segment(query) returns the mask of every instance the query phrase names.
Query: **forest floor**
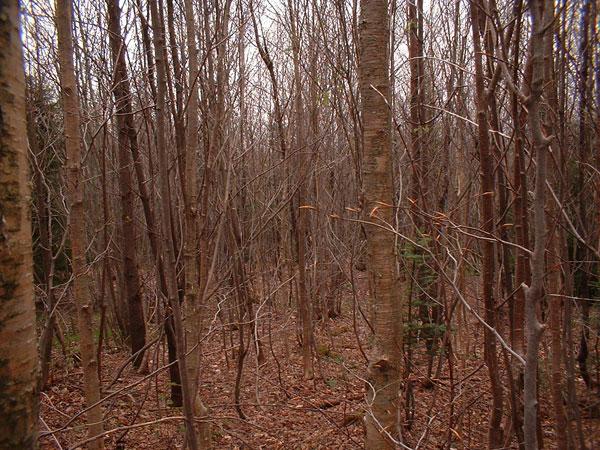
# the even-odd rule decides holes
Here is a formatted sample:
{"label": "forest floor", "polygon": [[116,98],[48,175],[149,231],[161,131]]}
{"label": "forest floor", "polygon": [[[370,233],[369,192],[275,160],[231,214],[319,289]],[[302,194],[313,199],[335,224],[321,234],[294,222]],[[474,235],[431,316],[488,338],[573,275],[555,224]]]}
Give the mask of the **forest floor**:
{"label": "forest floor", "polygon": [[[365,383],[362,378],[366,368],[365,359],[357,343],[356,329],[364,347],[366,343],[364,326],[354,325],[352,295],[344,304],[342,317],[317,326],[315,331],[317,355],[314,380],[303,380],[302,359],[296,338],[293,314],[271,314],[270,332],[263,330],[261,337],[265,358],[264,364],[258,364],[255,351],[248,351],[240,395],[241,419],[234,405],[236,362],[231,350],[224,351],[224,340],[229,341],[229,330],[225,326],[204,343],[201,379],[201,395],[210,408],[214,449],[340,449],[363,448],[364,432],[360,418],[364,411]],[[486,447],[488,414],[490,409],[489,381],[480,350],[482,336],[481,327],[468,319],[468,342],[457,345],[451,381],[447,363],[443,364],[431,384],[425,375],[428,357],[417,358],[412,377],[415,418],[404,439],[410,448],[431,449],[443,448],[450,440],[454,449],[482,449]],[[102,359],[103,396],[114,394],[104,404],[105,430],[112,430],[106,437],[106,449],[145,449],[164,450],[180,448],[183,441],[182,409],[169,406],[169,378],[166,369],[153,376],[140,374],[129,366],[124,368],[115,382],[111,383],[128,358],[127,348],[118,348],[107,342]],[[72,449],[85,448],[84,416],[69,420],[83,409],[82,369],[72,356],[66,359],[56,350],[49,388],[41,396],[42,428],[59,431],[41,438],[42,449]],[[541,397],[541,420],[547,448],[553,448],[552,410],[548,398]],[[600,421],[584,417],[583,426],[590,450],[600,449]],[[156,355],[149,364],[150,372],[166,362],[166,355]],[[365,279],[362,279],[357,297],[366,311]],[[433,359],[434,375],[439,361],[437,356]],[[507,448],[517,448],[509,438]],[[508,418],[509,407],[505,402],[505,414]],[[451,390],[455,401],[450,405]],[[422,343],[419,352],[424,355]]]}

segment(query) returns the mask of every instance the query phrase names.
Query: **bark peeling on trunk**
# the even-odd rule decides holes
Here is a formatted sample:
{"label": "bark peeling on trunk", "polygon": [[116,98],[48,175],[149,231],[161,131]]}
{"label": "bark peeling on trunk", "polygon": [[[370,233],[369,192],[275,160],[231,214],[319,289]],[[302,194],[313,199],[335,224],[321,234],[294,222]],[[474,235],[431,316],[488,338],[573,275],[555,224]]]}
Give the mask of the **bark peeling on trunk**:
{"label": "bark peeling on trunk", "polygon": [[366,225],[368,264],[374,330],[375,336],[367,377],[367,411],[365,416],[366,430],[365,448],[370,449],[394,448],[394,440],[401,440],[399,416],[400,396],[399,397],[402,356],[402,301],[398,297],[398,282],[395,264],[395,235],[382,227],[393,225],[393,190],[391,152],[391,112],[389,107],[390,89],[389,64],[389,27],[388,6],[386,0],[361,0],[360,34],[359,85],[362,105],[364,158],[362,167],[363,185],[363,209],[373,225]]}

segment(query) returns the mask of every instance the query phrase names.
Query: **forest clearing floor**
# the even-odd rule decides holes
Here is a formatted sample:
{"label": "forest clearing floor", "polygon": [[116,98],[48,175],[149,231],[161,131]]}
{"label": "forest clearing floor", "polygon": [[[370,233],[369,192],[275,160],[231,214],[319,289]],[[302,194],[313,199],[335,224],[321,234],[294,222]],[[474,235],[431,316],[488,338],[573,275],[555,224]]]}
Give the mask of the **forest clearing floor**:
{"label": "forest clearing floor", "polygon": [[[315,332],[316,347],[315,378],[303,381],[302,358],[296,335],[294,315],[290,310],[266,311],[259,329],[265,362],[260,365],[252,348],[247,352],[240,394],[240,406],[244,419],[236,411],[234,398],[236,359],[230,340],[238,336],[235,327],[221,326],[204,342],[201,375],[201,397],[210,408],[214,449],[340,449],[363,448],[364,433],[361,419],[365,409],[364,401],[366,361],[357,343],[357,329],[363,349],[367,348],[366,327],[355,310],[351,294],[344,297],[341,317],[317,325]],[[455,355],[451,380],[446,357],[440,367],[440,351],[433,359],[433,383],[427,382],[426,374],[428,361],[423,342],[414,345],[415,362],[412,376],[414,419],[404,438],[410,448],[430,449],[446,448],[450,440],[454,449],[482,449],[486,447],[488,414],[490,409],[489,379],[483,362],[481,326],[477,326],[473,318],[467,316],[465,332],[458,333],[463,342],[453,340]],[[129,365],[121,369],[128,356],[127,348],[116,348],[111,341],[106,343],[101,364],[104,396],[114,395],[103,403],[106,430],[112,430],[105,439],[107,449],[145,449],[164,450],[181,448],[184,432],[181,408],[170,407],[168,369],[151,376],[141,374]],[[49,387],[41,395],[42,449],[72,449],[85,448],[84,414],[70,421],[83,407],[82,369],[71,354],[67,360],[56,348]],[[547,394],[548,372],[543,362],[540,367],[541,417],[546,448],[553,448],[552,408]],[[590,450],[600,448],[600,421],[583,415],[583,428]],[[152,347],[148,374],[167,363],[164,345]],[[357,294],[362,309],[366,313],[366,282],[362,278]],[[509,427],[509,394],[506,389],[504,426]],[[517,448],[514,439],[508,439],[506,448]],[[586,398],[578,378],[579,399]],[[541,361],[546,361],[547,346],[542,348]],[[63,429],[50,436],[43,431]],[[119,378],[111,382],[120,371]]]}

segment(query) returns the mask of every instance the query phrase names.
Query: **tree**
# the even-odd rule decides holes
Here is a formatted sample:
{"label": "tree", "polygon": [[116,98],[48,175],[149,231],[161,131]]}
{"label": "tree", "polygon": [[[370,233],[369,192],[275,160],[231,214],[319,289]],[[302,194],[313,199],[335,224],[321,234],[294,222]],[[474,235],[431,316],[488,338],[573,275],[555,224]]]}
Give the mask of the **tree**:
{"label": "tree", "polygon": [[[70,208],[69,215],[69,229],[71,245],[72,289],[76,304],[80,338],[81,356],[84,374],[84,386],[86,403],[89,410],[87,414],[88,434],[90,438],[101,434],[103,429],[103,418],[100,403],[100,385],[98,376],[96,352],[94,347],[93,326],[93,306],[90,291],[90,278],[87,270],[86,255],[87,241],[85,231],[84,198],[84,187],[82,179],[79,98],[73,58],[72,13],[72,0],[57,0],[56,9],[56,24],[58,35],[58,55],[60,67],[60,76],[62,99],[63,104],[65,145],[67,157],[66,175],[67,181],[67,196]],[[90,450],[101,450],[104,446],[101,438],[91,442],[89,446]]]}
{"label": "tree", "polygon": [[[480,158],[481,197],[480,202],[481,229],[489,235],[494,235],[494,199],[495,193],[493,177],[493,158],[490,147],[487,92],[484,85],[484,76],[482,64],[482,51],[480,41],[480,24],[484,23],[487,19],[483,2],[479,1],[470,4],[472,34],[475,56],[474,58],[478,133],[477,142]],[[484,358],[488,369],[493,397],[493,404],[489,422],[488,447],[492,449],[503,447],[503,433],[501,424],[503,405],[503,393],[498,366],[496,343],[496,338],[487,326],[484,330]],[[483,248],[482,269],[482,288],[486,323],[493,329],[496,325],[496,308],[494,296],[495,248],[493,241],[487,240],[481,243]]]}
{"label": "tree", "polygon": [[[199,129],[198,112],[199,104],[198,93],[200,76],[195,32],[194,13],[192,0],[184,0],[185,11],[189,68],[188,77],[189,97],[187,107],[187,118],[185,160],[185,168],[186,180],[184,196],[185,210],[184,262],[185,266],[185,294],[186,306],[189,313],[186,318],[187,345],[186,350],[190,352],[188,359],[188,364],[190,387],[194,403],[195,414],[202,417],[206,416],[208,412],[202,401],[198,392],[199,384],[198,378],[200,354],[200,334],[202,321],[200,299],[198,292],[199,277],[198,270],[197,207],[198,203],[197,182],[197,150],[199,145],[198,134]],[[210,424],[206,421],[200,425],[198,437],[200,448],[209,448],[211,436]]]}
{"label": "tree", "polygon": [[21,40],[19,33],[19,5],[17,0],[0,1],[0,412],[0,448],[37,449],[38,400],[37,385],[38,366],[33,283],[29,173],[27,158],[27,137],[25,105],[25,88]]}
{"label": "tree", "polygon": [[126,47],[121,34],[120,19],[121,15],[118,0],[108,0],[108,21],[114,78],[113,93],[115,101],[115,110],[118,132],[119,174],[119,186],[121,197],[121,213],[123,260],[123,275],[126,290],[128,310],[128,330],[132,355],[135,355],[134,366],[139,368],[143,359],[146,333],[141,289],[138,272],[136,253],[136,234],[134,220],[134,196],[132,175],[131,171],[132,167],[131,146],[137,146],[132,114],[131,95],[125,60]]}
{"label": "tree", "polygon": [[369,357],[367,401],[368,409],[365,416],[366,434],[365,445],[367,449],[392,448],[401,435],[398,419],[400,380],[402,357],[402,301],[398,297],[398,287],[395,263],[395,235],[387,229],[393,222],[393,190],[391,156],[391,112],[389,106],[390,91],[389,64],[389,29],[387,0],[361,0],[361,14],[359,74],[359,86],[363,127],[363,209],[372,222],[366,225],[368,269],[370,280],[370,300],[372,304],[372,322],[375,333],[372,352]]}
{"label": "tree", "polygon": [[156,104],[157,122],[156,137],[159,159],[158,163],[162,213],[161,227],[163,244],[161,248],[165,263],[167,294],[167,304],[172,311],[179,370],[181,378],[183,401],[183,410],[186,420],[186,437],[191,450],[198,449],[198,439],[194,426],[194,401],[192,387],[187,368],[185,340],[181,308],[177,291],[176,259],[173,243],[173,222],[171,204],[171,187],[169,181],[168,165],[169,165],[166,136],[166,52],[164,26],[159,7],[163,3],[152,0],[150,4],[153,30],[157,76],[157,99]]}
{"label": "tree", "polygon": [[[71,79],[63,78],[65,102],[60,100],[55,22],[46,14],[55,0],[24,1],[22,23],[32,189],[33,283],[45,383],[41,412],[41,446],[82,447],[97,437],[80,422],[96,413],[106,447],[182,444],[188,448],[262,446],[361,447],[361,418],[367,448],[517,448],[590,446],[594,398],[587,393],[600,382],[600,347],[596,345],[599,291],[600,171],[598,112],[600,85],[597,1],[511,0],[360,0],[179,0],[72,2],[72,22],[58,34],[72,33]],[[74,408],[77,397],[61,395],[74,382],[86,387],[91,353],[96,353],[98,376],[107,379],[97,400]],[[60,124],[65,116],[67,148]],[[73,110],[79,118],[74,140]],[[539,333],[544,320],[549,332]]]}
{"label": "tree", "polygon": [[547,156],[550,139],[543,130],[541,116],[541,98],[544,87],[544,63],[545,37],[554,13],[553,8],[545,8],[544,0],[529,0],[532,25],[530,40],[530,52],[532,75],[529,92],[526,102],[529,126],[532,137],[534,153],[536,157],[536,175],[535,179],[533,232],[534,236],[534,249],[531,261],[531,284],[525,290],[525,331],[527,339],[526,360],[524,375],[524,437],[526,450],[538,450],[537,422],[538,418],[538,393],[537,388],[539,345],[543,329],[538,317],[538,306],[544,299],[545,260],[546,242],[546,222],[545,203],[547,172]]}
{"label": "tree", "polygon": [[298,292],[297,299],[298,315],[300,319],[302,331],[303,377],[307,379],[312,379],[314,374],[313,363],[313,350],[312,309],[307,284],[308,284],[306,266],[306,244],[307,222],[306,211],[301,208],[305,206],[307,186],[307,159],[304,155],[306,151],[306,146],[304,105],[302,95],[302,81],[300,72],[301,56],[301,37],[298,30],[299,12],[295,10],[292,0],[288,0],[288,8],[290,15],[290,25],[292,46],[294,82],[295,87],[294,98],[295,131],[295,149],[299,154],[297,166],[302,178],[299,181],[299,185],[291,205],[291,220],[293,232],[292,242],[296,245],[292,252],[297,266],[298,280],[297,288]]}

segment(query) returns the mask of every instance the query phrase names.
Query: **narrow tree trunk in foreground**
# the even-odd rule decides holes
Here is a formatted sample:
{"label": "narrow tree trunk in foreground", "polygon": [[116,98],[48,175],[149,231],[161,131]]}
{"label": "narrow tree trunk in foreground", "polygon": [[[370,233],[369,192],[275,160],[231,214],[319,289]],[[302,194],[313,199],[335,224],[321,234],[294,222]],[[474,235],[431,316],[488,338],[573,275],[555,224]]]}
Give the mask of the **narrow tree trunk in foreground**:
{"label": "narrow tree trunk in foreground", "polygon": [[[198,163],[197,156],[199,123],[198,116],[199,100],[198,95],[199,75],[198,52],[195,37],[194,13],[192,0],[184,0],[185,11],[189,67],[188,84],[190,90],[187,108],[187,118],[185,160],[185,191],[184,195],[185,211],[184,259],[185,269],[185,296],[186,308],[189,313],[186,317],[186,351],[189,351],[188,367],[191,393],[193,397],[195,414],[205,419],[208,412],[198,392],[199,379],[200,341],[202,329],[202,323],[200,299],[198,292],[198,239],[197,212],[198,198],[197,177]],[[211,444],[211,431],[209,422],[203,421],[198,428],[199,448],[209,448]]]}
{"label": "narrow tree trunk in foreground", "polygon": [[38,396],[36,391],[37,377],[37,342],[36,338],[30,210],[29,206],[30,194],[27,154],[27,138],[25,104],[25,87],[17,0],[3,0],[0,4],[0,449],[37,449]]}
{"label": "narrow tree trunk in foreground", "polygon": [[[551,393],[556,441],[557,448],[567,450],[572,449],[572,429],[567,419],[564,402],[564,391],[562,359],[563,353],[563,333],[562,320],[564,299],[560,294],[564,294],[564,286],[561,274],[560,247],[564,239],[561,225],[561,215],[553,199],[548,199],[546,207],[554,219],[547,237],[547,266],[546,275],[548,282],[548,290],[554,295],[548,298],[548,324],[551,337],[550,343]],[[547,33],[544,38],[544,92],[547,99],[549,108],[545,109],[543,124],[545,130],[557,130],[557,115],[560,108],[557,93],[554,59],[553,33]],[[552,152],[556,155],[556,159],[550,162],[555,169],[553,178],[549,180],[557,188],[558,194],[562,198],[560,178],[564,176],[560,161],[563,157],[564,149],[558,139],[553,139],[551,145]],[[545,7],[549,14],[554,12],[554,0],[545,0]],[[552,29],[558,31],[560,23],[558,22]]]}
{"label": "narrow tree trunk in foreground", "polygon": [[[72,9],[71,0],[57,0],[56,11],[56,22],[58,37],[58,53],[60,68],[60,77],[64,115],[64,130],[67,159],[67,196],[70,208],[69,219],[69,228],[72,254],[73,292],[77,308],[82,363],[84,375],[84,385],[86,404],[91,408],[87,413],[88,435],[90,437],[101,434],[103,429],[101,405],[92,406],[100,400],[100,389],[93,333],[93,307],[90,289],[90,281],[86,261],[86,238],[84,204],[84,187],[82,182],[79,101],[73,60]],[[89,443],[90,450],[99,450],[104,447],[102,438]]]}
{"label": "narrow tree trunk in foreground", "polygon": [[314,377],[313,360],[313,347],[312,312],[308,289],[308,273],[306,269],[306,244],[307,222],[306,211],[301,208],[305,202],[307,189],[306,185],[308,176],[307,170],[305,122],[304,106],[302,96],[302,81],[300,73],[300,37],[296,21],[299,20],[298,13],[294,14],[293,2],[288,0],[288,7],[290,14],[290,25],[292,45],[294,87],[295,143],[298,163],[297,170],[300,175],[298,190],[291,204],[291,215],[293,234],[292,239],[295,245],[294,251],[298,275],[298,292],[297,296],[298,314],[301,323],[302,335],[303,379],[310,379]]}
{"label": "narrow tree trunk in foreground", "polygon": [[[513,170],[514,225],[514,241],[523,248],[529,248],[527,186],[523,131],[525,119],[525,114],[519,100],[517,91],[511,93],[511,120],[514,131]],[[523,285],[530,283],[529,256],[524,250],[516,249],[514,266],[515,286],[512,308],[509,303],[510,315],[511,345],[517,354],[525,355],[524,326],[524,315],[525,295]],[[511,405],[512,425],[520,450],[524,450],[522,407],[523,365],[513,357],[512,364],[514,371],[514,384],[515,398]],[[513,82],[518,86],[520,59],[521,54],[522,0],[517,0],[513,7],[516,24],[515,42],[513,48]],[[525,77],[527,80],[529,71],[527,65]]]}
{"label": "narrow tree trunk in foreground", "polygon": [[136,249],[136,237],[134,219],[134,198],[132,174],[131,144],[130,135],[136,131],[130,129],[133,125],[130,89],[125,59],[126,47],[121,33],[120,20],[120,9],[118,0],[107,0],[109,20],[108,24],[114,75],[113,92],[115,103],[115,110],[118,129],[119,175],[119,186],[121,198],[122,226],[123,276],[125,284],[129,317],[128,322],[128,329],[132,356],[136,355],[133,361],[134,367],[139,368],[143,359],[145,342],[145,322],[142,301],[142,296],[137,266]]}
{"label": "narrow tree trunk in foreground", "polygon": [[[183,413],[186,419],[186,438],[191,450],[198,450],[198,441],[194,425],[194,416],[192,392],[186,363],[185,340],[181,310],[177,290],[176,259],[171,241],[173,234],[171,211],[171,198],[168,167],[169,163],[166,136],[166,55],[164,28],[156,0],[152,0],[150,4],[155,48],[156,71],[157,77],[156,125],[157,150],[159,157],[159,179],[162,213],[162,252],[164,259],[168,299],[167,303],[172,311],[179,370],[181,378],[183,401]],[[162,3],[158,0],[158,4],[162,6]]]}
{"label": "narrow tree trunk in foreground", "polygon": [[534,236],[534,249],[531,261],[531,270],[532,276],[531,285],[525,289],[525,331],[527,339],[525,368],[524,373],[524,437],[526,450],[538,450],[537,422],[538,418],[538,397],[537,388],[539,345],[543,328],[538,319],[537,312],[538,306],[544,298],[545,259],[546,241],[545,201],[546,181],[546,160],[549,142],[542,129],[541,116],[541,97],[544,86],[544,36],[546,32],[545,12],[550,14],[554,11],[544,11],[544,0],[530,0],[529,3],[532,20],[532,28],[529,45],[532,70],[532,77],[526,106],[529,112],[528,119],[533,145],[533,153],[536,158],[536,174],[533,206],[534,210],[533,232]]}
{"label": "narrow tree trunk in foreground", "polygon": [[[478,129],[478,142],[481,170],[481,197],[480,201],[481,215],[481,228],[489,235],[494,234],[495,221],[494,216],[494,163],[490,148],[489,133],[487,93],[484,84],[484,75],[482,65],[482,51],[480,41],[480,23],[485,21],[483,2],[479,1],[470,5],[474,50],[477,117]],[[489,374],[493,400],[489,422],[488,437],[488,448],[493,449],[501,448],[503,444],[502,416],[503,408],[503,392],[500,377],[496,346],[496,338],[489,329],[484,328],[484,358]],[[483,249],[482,287],[485,312],[485,320],[490,327],[494,328],[496,324],[496,309],[494,297],[495,269],[494,242],[487,240],[480,243]]]}
{"label": "narrow tree trunk in foreground", "polygon": [[391,153],[391,112],[389,107],[390,89],[389,66],[389,24],[387,0],[361,0],[359,87],[362,104],[364,160],[362,169],[364,198],[362,207],[370,221],[375,225],[365,225],[367,241],[368,267],[371,283],[370,287],[375,337],[367,376],[369,384],[367,391],[366,433],[365,448],[370,449],[394,448],[394,441],[401,440],[399,417],[400,400],[399,395],[402,358],[402,302],[399,298],[395,262],[395,237],[393,233],[378,226],[393,224],[393,192]]}

